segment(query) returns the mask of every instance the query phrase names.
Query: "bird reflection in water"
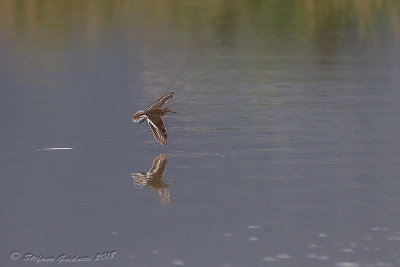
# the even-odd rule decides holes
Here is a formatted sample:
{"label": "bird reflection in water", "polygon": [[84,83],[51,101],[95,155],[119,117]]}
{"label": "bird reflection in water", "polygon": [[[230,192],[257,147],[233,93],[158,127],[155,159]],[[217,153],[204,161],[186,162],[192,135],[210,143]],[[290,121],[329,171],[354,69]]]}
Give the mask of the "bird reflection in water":
{"label": "bird reflection in water", "polygon": [[172,203],[172,199],[169,190],[168,191],[169,184],[163,182],[162,178],[165,172],[167,163],[168,155],[166,154],[161,154],[154,159],[151,169],[146,173],[142,172],[136,173],[132,173],[133,183],[139,188],[146,186],[150,187],[157,192],[160,202],[164,204],[168,204]]}

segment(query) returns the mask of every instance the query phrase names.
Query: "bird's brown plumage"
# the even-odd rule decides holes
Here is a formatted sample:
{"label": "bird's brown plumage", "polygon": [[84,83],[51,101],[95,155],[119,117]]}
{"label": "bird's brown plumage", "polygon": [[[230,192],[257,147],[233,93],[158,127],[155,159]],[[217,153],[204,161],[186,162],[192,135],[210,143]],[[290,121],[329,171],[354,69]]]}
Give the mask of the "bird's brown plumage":
{"label": "bird's brown plumage", "polygon": [[175,92],[171,92],[164,95],[154,104],[148,109],[146,111],[140,110],[134,114],[132,120],[136,122],[142,123],[146,119],[152,131],[154,138],[161,144],[166,145],[168,144],[167,131],[164,123],[161,117],[170,112],[175,113],[169,108],[161,108],[161,106],[168,102],[173,96]]}

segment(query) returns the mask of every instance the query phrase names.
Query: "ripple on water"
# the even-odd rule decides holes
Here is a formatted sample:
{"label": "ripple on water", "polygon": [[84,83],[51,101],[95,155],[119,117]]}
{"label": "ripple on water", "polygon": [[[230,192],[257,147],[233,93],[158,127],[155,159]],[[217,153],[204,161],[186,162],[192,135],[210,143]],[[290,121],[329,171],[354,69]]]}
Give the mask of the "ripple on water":
{"label": "ripple on water", "polygon": [[340,263],[336,263],[335,267],[360,267],[360,264],[353,262],[338,262]]}
{"label": "ripple on water", "polygon": [[391,236],[386,239],[389,241],[400,241],[400,236],[398,235],[394,235],[396,236]]}
{"label": "ripple on water", "polygon": [[325,233],[320,233],[319,232],[318,237],[323,238],[327,238],[327,234]]}
{"label": "ripple on water", "polygon": [[291,259],[291,256],[287,254],[280,254],[276,256],[276,258],[281,259]]}
{"label": "ripple on water", "polygon": [[374,227],[369,229],[371,231],[386,231],[389,229],[386,227]]}
{"label": "ripple on water", "polygon": [[340,249],[340,252],[349,253],[354,253],[354,252],[353,248],[349,248],[351,247],[347,248],[344,248]]}
{"label": "ripple on water", "polygon": [[185,265],[184,261],[177,259],[178,260],[174,260],[172,263],[172,265],[183,266]]}
{"label": "ripple on water", "polygon": [[70,147],[46,147],[44,148],[38,148],[35,150],[42,151],[50,151],[65,150],[71,150],[74,148]]}
{"label": "ripple on water", "polygon": [[394,265],[388,262],[378,262],[374,265],[377,267],[391,267]]}
{"label": "ripple on water", "polygon": [[307,258],[319,260],[324,261],[329,259],[329,257],[325,255],[318,255],[314,253],[311,253],[307,255]]}
{"label": "ripple on water", "polygon": [[278,261],[276,258],[268,256],[267,256],[263,258],[262,261],[269,262],[273,262]]}

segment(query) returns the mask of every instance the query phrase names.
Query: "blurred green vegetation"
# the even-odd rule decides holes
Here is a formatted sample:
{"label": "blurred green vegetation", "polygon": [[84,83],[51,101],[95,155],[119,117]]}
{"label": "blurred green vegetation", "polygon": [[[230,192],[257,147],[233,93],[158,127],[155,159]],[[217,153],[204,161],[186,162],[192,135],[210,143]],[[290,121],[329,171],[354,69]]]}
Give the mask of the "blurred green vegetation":
{"label": "blurred green vegetation", "polygon": [[[26,36],[39,39],[51,35],[55,32],[67,35],[72,31],[83,31],[85,38],[85,42],[89,45],[95,43],[103,31],[119,28],[141,31],[149,31],[153,34],[155,42],[166,33],[173,34],[185,44],[190,45],[207,41],[211,37],[217,36],[222,44],[233,46],[245,42],[245,38],[255,44],[264,45],[257,40],[265,39],[265,36],[273,35],[276,42],[287,42],[288,35],[308,43],[321,37],[334,39],[352,29],[359,42],[370,40],[379,44],[379,30],[382,24],[389,24],[393,38],[398,44],[400,29],[400,1],[394,0],[271,0],[264,1],[260,0],[206,0],[202,1],[182,0],[148,1],[110,0],[59,0],[55,1],[45,0],[32,1],[28,0],[6,0],[0,2],[0,31],[7,40],[17,40]],[[251,29],[251,32],[244,33],[243,29]],[[62,42],[63,38],[54,40]]]}

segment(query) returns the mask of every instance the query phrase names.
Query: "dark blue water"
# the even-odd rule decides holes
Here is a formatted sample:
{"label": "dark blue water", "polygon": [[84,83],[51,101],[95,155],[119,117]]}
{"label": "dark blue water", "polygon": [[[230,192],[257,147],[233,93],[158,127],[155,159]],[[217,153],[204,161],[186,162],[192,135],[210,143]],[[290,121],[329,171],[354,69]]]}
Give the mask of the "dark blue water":
{"label": "dark blue water", "polygon": [[[5,1],[0,6],[0,111],[1,183],[0,192],[1,228],[0,262],[5,266],[57,265],[92,266],[325,266],[347,267],[368,266],[396,266],[400,264],[399,173],[400,115],[400,35],[397,29],[400,6],[396,1],[330,1],[226,3],[222,1],[145,3],[128,1],[112,2],[21,2]],[[137,110],[149,108],[161,95],[171,91],[177,93],[166,105],[178,113],[164,116],[168,132],[169,146],[157,144],[147,124],[134,124],[130,119]],[[165,169],[154,176],[147,174],[158,158]],[[139,173],[139,181],[132,173]]]}

